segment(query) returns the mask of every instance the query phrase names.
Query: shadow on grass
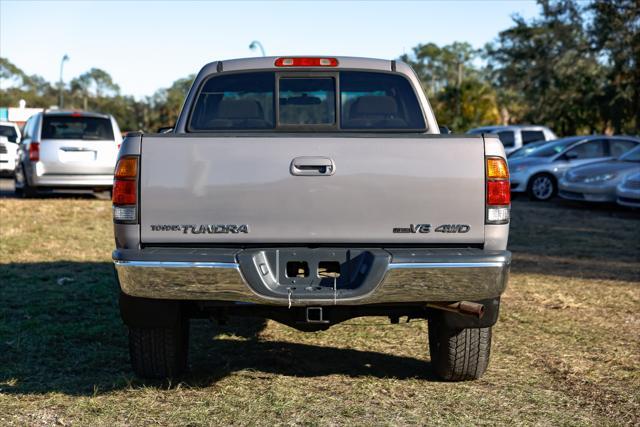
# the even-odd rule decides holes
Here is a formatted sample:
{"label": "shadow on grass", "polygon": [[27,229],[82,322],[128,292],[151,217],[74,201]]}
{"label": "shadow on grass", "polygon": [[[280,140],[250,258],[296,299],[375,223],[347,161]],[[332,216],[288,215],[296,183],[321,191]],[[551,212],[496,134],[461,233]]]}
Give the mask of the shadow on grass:
{"label": "shadow on grass", "polygon": [[[136,381],[129,366],[127,332],[120,319],[117,300],[119,290],[113,279],[112,264],[107,262],[53,262],[0,264],[0,393],[19,394],[59,392],[74,395],[91,395],[111,390],[141,385],[167,387],[164,383]],[[266,325],[265,319],[247,318],[233,318],[227,326],[213,328],[207,320],[192,321],[191,372],[182,381],[195,387],[207,386],[235,371],[246,369],[273,374],[308,377],[341,374],[356,376],[435,379],[426,361],[374,352],[283,342],[260,341],[257,337]]]}
{"label": "shadow on grass", "polygon": [[509,248],[513,254],[512,273],[534,273],[576,278],[619,280],[640,282],[640,270],[637,266],[640,261],[640,215],[636,212],[631,211],[618,206],[601,205],[593,206],[559,200],[547,202],[533,202],[517,200],[512,207],[512,218],[510,229]]}
{"label": "shadow on grass", "polygon": [[[266,324],[265,320],[250,318],[235,318],[231,324],[219,331],[218,337],[204,346],[210,329],[200,321],[192,322],[192,346],[191,371],[185,379],[189,384],[206,386],[232,372],[246,369],[266,373],[299,377],[315,377],[339,374],[351,377],[365,376],[379,378],[439,380],[433,375],[430,362],[414,358],[398,356],[378,352],[277,341],[264,341],[257,339],[257,335]],[[240,341],[234,335],[236,330],[254,326],[257,333]],[[331,329],[320,334],[339,333],[338,329]],[[426,335],[424,345],[425,357],[427,354]]]}
{"label": "shadow on grass", "polygon": [[[109,192],[105,191],[94,192],[91,190],[69,190],[60,189],[53,191],[42,191],[36,196],[32,198],[36,200],[39,199],[89,199],[110,200],[111,196]],[[19,199],[23,197],[16,195],[12,177],[0,176],[0,199]]]}

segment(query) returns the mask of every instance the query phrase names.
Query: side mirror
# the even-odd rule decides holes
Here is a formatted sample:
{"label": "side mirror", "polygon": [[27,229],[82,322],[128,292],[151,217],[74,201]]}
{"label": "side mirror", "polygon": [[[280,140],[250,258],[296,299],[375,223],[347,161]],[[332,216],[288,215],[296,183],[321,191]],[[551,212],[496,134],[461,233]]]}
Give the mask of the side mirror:
{"label": "side mirror", "polygon": [[173,129],[173,127],[162,127],[158,129],[157,132],[158,133],[162,134],[171,132]]}
{"label": "side mirror", "polygon": [[570,153],[566,153],[563,157],[568,161],[571,161],[577,159],[578,157],[579,156],[575,153],[574,153],[568,152]]}
{"label": "side mirror", "polygon": [[446,126],[439,126],[439,130],[441,134],[452,134],[452,130],[450,129]]}

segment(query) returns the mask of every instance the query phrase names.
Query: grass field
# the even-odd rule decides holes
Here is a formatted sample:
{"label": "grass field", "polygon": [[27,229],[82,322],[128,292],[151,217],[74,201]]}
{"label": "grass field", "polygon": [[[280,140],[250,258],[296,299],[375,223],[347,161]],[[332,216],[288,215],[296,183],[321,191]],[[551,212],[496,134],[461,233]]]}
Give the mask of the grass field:
{"label": "grass field", "polygon": [[561,203],[536,204],[521,200],[514,202],[510,249],[515,253],[509,289],[504,296],[499,324],[495,327],[491,363],[485,376],[477,382],[447,383],[436,381],[430,368],[425,321],[390,326],[385,318],[356,319],[323,332],[305,334],[270,321],[237,320],[222,328],[206,321],[192,322],[190,373],[179,383],[144,382],[135,378],[129,368],[126,331],[120,320],[110,258],[113,245],[109,202],[91,199],[64,199],[22,200],[0,199],[0,425],[160,425],[385,424],[488,424],[639,425],[640,414],[640,219],[637,214],[611,208],[590,209]]}

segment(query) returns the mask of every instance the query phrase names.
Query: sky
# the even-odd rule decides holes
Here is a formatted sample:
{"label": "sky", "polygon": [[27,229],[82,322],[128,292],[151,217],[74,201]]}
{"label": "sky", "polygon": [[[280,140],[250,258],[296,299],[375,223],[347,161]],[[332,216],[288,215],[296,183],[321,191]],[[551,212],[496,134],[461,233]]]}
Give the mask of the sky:
{"label": "sky", "polygon": [[421,43],[433,42],[442,45],[464,40],[478,48],[495,39],[500,31],[509,27],[515,14],[528,18],[538,15],[539,9],[534,1],[237,1],[37,1],[0,0],[0,54],[29,74],[37,74],[52,82],[59,81],[60,59],[66,54],[71,58],[64,65],[63,78],[65,83],[93,67],[106,70],[120,86],[122,93],[140,98],[151,94],[161,87],[169,87],[175,80],[196,72],[205,64],[214,60],[259,56],[259,50],[249,50],[252,40],[260,40],[268,55],[335,55],[372,57],[393,59]]}

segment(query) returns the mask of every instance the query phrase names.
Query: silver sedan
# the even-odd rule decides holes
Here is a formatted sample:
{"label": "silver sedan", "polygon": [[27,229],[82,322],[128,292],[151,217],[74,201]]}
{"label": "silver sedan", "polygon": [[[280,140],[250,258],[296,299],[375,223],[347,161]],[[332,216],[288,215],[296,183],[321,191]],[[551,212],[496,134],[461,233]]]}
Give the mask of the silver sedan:
{"label": "silver sedan", "polygon": [[615,202],[617,198],[616,193],[616,188],[627,176],[640,171],[640,145],[619,158],[576,167],[567,171],[559,183],[559,196],[566,199],[582,201],[599,202]]}
{"label": "silver sedan", "polygon": [[511,180],[511,191],[515,193],[526,192],[532,200],[548,200],[555,196],[558,190],[558,182],[567,170],[574,167],[615,158],[640,145],[640,138],[627,136],[615,136],[591,135],[564,138],[552,141],[542,145],[520,157],[508,160]]}

